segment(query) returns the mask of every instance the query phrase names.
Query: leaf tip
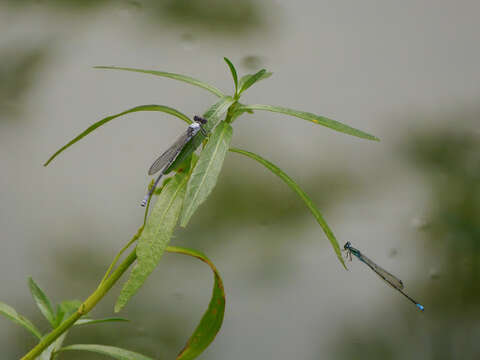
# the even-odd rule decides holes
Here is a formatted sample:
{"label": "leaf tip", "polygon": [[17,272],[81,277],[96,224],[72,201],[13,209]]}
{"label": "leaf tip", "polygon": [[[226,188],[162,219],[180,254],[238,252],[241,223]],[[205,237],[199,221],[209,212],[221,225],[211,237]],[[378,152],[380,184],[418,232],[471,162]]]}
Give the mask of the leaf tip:
{"label": "leaf tip", "polygon": [[124,306],[124,304],[117,302],[114,307],[114,311],[115,313],[119,313],[121,311]]}
{"label": "leaf tip", "polygon": [[184,214],[181,219],[180,224],[181,227],[185,228],[187,226],[190,219],[190,216],[185,214]]}

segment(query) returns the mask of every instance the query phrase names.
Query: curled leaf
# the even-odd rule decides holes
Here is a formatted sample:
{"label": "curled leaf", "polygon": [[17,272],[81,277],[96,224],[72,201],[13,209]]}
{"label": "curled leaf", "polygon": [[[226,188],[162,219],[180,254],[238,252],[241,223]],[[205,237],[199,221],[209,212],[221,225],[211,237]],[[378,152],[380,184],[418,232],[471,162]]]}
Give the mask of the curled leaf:
{"label": "curled leaf", "polygon": [[190,360],[195,358],[205,350],[214,339],[220,329],[223,322],[225,307],[225,294],[222,280],[214,264],[202,253],[191,249],[170,246],[165,249],[169,252],[182,254],[192,256],[197,258],[209,265],[214,274],[214,285],[210,302],[208,308],[204,314],[199,324],[181,352],[177,355],[177,360]]}
{"label": "curled leaf", "polygon": [[283,180],[302,200],[320,225],[331,244],[339,260],[346,270],[346,266],[343,259],[339,245],[334,234],[313,202],[303,190],[285,173],[275,165],[258,155],[248,151],[235,148],[229,148],[230,151],[244,155],[253,159],[263,165]]}

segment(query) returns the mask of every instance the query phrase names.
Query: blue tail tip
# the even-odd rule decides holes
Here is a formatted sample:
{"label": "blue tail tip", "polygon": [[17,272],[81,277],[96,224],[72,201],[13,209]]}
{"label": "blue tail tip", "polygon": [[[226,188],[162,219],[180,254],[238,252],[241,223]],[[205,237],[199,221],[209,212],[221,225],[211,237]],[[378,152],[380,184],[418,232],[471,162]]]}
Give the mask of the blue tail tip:
{"label": "blue tail tip", "polygon": [[421,311],[423,312],[424,310],[424,306],[420,304],[416,304],[417,308]]}

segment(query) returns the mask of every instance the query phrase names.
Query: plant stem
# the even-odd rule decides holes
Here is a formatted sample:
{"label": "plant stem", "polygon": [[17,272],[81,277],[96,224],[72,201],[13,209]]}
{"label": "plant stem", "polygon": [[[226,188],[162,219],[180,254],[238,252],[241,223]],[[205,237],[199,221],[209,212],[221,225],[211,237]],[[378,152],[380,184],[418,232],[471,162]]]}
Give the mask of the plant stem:
{"label": "plant stem", "polygon": [[[143,224],[138,230],[136,234],[133,237],[119,252],[115,257],[113,261],[110,265],[100,283],[99,287],[105,282],[109,275],[112,270],[124,252],[140,237],[146,224],[149,208],[152,197],[151,195],[148,200],[147,205],[145,209]],[[152,179],[148,190],[150,190],[150,187],[153,186],[154,180]],[[162,188],[163,190],[163,185]]]}
{"label": "plant stem", "polygon": [[139,228],[138,232],[134,236],[119,252],[115,257],[113,261],[110,265],[100,283],[99,287],[100,287],[104,284],[113,268],[116,264],[121,256],[140,236],[143,231],[143,229],[145,224],[145,222],[143,226]]}
{"label": "plant stem", "polygon": [[136,253],[134,249],[108,278],[86,299],[75,313],[44,337],[42,339],[33,349],[24,356],[21,360],[32,360],[36,358],[52,343],[63,333],[71,327],[78,319],[92,310],[95,306],[106,294],[116,282],[136,259]]}
{"label": "plant stem", "polygon": [[234,121],[233,114],[233,110],[235,107],[237,103],[237,101],[236,101],[228,108],[226,116],[224,121],[227,123],[232,123]]}

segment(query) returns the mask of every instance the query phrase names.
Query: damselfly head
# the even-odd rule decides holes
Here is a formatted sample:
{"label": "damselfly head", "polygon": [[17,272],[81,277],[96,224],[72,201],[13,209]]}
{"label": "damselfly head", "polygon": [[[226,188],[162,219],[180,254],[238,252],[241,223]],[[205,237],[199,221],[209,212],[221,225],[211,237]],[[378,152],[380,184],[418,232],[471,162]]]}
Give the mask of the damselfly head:
{"label": "damselfly head", "polygon": [[347,241],[344,246],[345,251],[346,250],[349,250],[351,247],[351,243],[348,241]]}
{"label": "damselfly head", "polygon": [[194,117],[194,121],[201,124],[205,124],[207,123],[207,119],[200,117],[196,115]]}

